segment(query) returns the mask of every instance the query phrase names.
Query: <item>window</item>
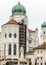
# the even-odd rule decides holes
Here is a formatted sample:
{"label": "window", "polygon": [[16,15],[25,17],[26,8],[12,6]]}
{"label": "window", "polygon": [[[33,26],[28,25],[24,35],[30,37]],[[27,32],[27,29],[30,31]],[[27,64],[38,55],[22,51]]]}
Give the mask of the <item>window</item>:
{"label": "window", "polygon": [[41,59],[42,61],[42,56]]}
{"label": "window", "polygon": [[42,65],[42,63],[40,64]]}
{"label": "window", "polygon": [[45,30],[44,33],[45,35]]}
{"label": "window", "polygon": [[37,51],[38,53],[39,55],[39,50]]}
{"label": "window", "polygon": [[29,65],[31,65],[31,59],[29,59]]}
{"label": "window", "polygon": [[8,54],[11,55],[11,44],[9,44],[9,47]]}
{"label": "window", "polygon": [[14,38],[16,38],[16,32],[14,35]]}
{"label": "window", "polygon": [[30,45],[32,42],[32,40],[29,40]]}
{"label": "window", "polygon": [[9,35],[10,39],[12,35],[11,34],[10,32]]}
{"label": "window", "polygon": [[42,54],[42,49],[41,52]]}
{"label": "window", "polygon": [[44,64],[46,65],[46,63]]}
{"label": "window", "polygon": [[4,44],[4,56],[5,54],[6,48],[6,44]]}
{"label": "window", "polygon": [[14,55],[16,55],[16,44],[14,44]]}
{"label": "window", "polygon": [[7,34],[5,34],[5,39],[7,36]]}
{"label": "window", "polygon": [[39,57],[36,58],[39,60]]}

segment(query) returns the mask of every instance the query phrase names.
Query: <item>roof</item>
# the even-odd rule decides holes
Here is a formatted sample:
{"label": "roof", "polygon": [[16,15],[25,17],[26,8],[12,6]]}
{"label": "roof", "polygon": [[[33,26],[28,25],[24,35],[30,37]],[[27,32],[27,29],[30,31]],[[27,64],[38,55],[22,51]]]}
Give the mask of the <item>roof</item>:
{"label": "roof", "polygon": [[20,4],[20,2],[18,2],[18,4],[13,7],[12,10],[12,14],[21,14],[26,15],[26,11],[24,6]]}
{"label": "roof", "polygon": [[13,19],[12,19],[5,24],[18,24],[16,23],[18,22]]}
{"label": "roof", "polygon": [[17,23],[18,22],[13,19],[9,19],[11,20],[6,23],[3,25],[11,24],[15,24],[16,26]]}
{"label": "roof", "polygon": [[46,49],[46,42],[44,42],[44,43],[34,48],[35,49]]}
{"label": "roof", "polygon": [[28,29],[29,32],[31,33],[32,32],[36,32],[34,30]]}
{"label": "roof", "polygon": [[46,22],[43,22],[41,26],[42,27],[46,27]]}

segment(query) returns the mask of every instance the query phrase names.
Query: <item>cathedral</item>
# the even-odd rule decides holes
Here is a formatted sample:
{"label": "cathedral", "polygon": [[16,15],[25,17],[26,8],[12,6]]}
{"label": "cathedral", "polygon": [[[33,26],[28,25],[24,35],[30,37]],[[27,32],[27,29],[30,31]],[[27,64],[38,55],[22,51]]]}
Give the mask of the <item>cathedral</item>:
{"label": "cathedral", "polygon": [[37,28],[34,30],[28,29],[28,18],[26,14],[26,10],[24,6],[20,4],[20,2],[12,8],[12,16],[11,16],[9,21],[6,23],[5,23],[1,26],[0,39],[0,65],[43,65],[41,64],[46,65],[46,22],[44,22],[41,26],[41,36],[40,37],[42,41],[40,42],[43,44],[39,45],[38,28]]}

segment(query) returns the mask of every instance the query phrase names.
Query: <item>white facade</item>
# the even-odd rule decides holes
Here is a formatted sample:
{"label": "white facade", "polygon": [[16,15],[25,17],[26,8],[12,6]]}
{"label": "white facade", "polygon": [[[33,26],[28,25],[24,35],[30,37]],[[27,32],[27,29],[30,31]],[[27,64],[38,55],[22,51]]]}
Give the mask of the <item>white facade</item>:
{"label": "white facade", "polygon": [[[9,58],[13,59],[14,58],[19,58],[19,50],[18,52],[19,48],[19,25],[15,25],[14,24],[10,25],[4,25],[2,26],[1,35],[1,45],[0,43],[1,47],[1,58],[3,59],[4,58],[8,59]],[[8,52],[9,50],[9,45],[10,43],[12,48],[11,50],[11,54],[10,56]],[[12,54],[14,53],[14,44],[16,44],[16,49],[17,47],[16,51],[16,55]],[[12,37],[10,39],[9,35],[11,32]],[[16,34],[16,38],[15,39],[14,34]],[[6,33],[6,37],[5,39],[5,35]]]}
{"label": "white facade", "polygon": [[46,65],[46,49],[37,49],[33,52],[35,53],[35,58],[38,60],[36,61],[38,65]]}

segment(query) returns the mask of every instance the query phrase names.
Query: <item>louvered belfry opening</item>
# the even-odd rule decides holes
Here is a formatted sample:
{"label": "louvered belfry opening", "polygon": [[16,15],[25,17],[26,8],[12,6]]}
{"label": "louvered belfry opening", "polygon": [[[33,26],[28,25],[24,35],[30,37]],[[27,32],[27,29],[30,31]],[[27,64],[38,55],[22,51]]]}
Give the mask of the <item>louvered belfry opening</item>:
{"label": "louvered belfry opening", "polygon": [[24,56],[26,52],[26,25],[22,23],[19,23],[19,49],[22,45],[24,49]]}

